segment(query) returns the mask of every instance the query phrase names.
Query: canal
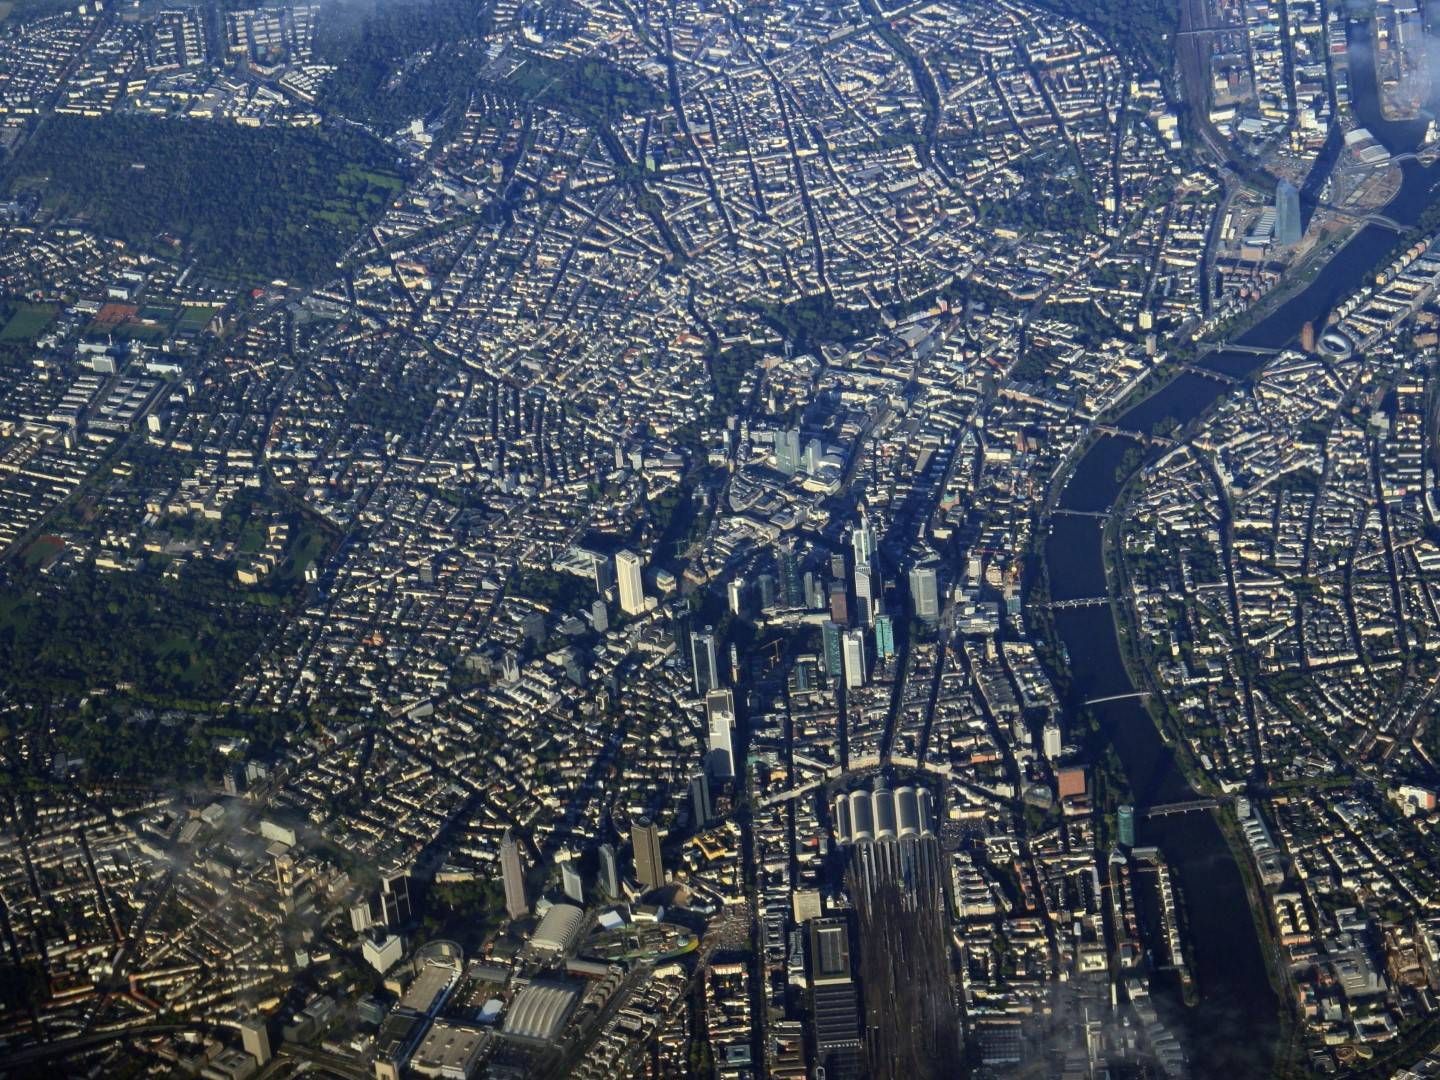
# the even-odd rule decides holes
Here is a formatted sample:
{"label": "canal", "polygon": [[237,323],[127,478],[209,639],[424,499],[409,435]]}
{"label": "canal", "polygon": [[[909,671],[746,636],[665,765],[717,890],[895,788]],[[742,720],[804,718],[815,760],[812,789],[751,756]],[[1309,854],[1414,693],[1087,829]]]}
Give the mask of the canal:
{"label": "canal", "polygon": [[[1232,1077],[1269,1074],[1275,1056],[1281,1006],[1272,991],[1241,874],[1215,819],[1208,813],[1190,813],[1139,824],[1138,843],[1159,845],[1170,863],[1184,903],[1199,1003],[1186,1009],[1173,993],[1156,996],[1166,1018],[1177,1025],[1196,1076]],[[1397,245],[1397,233],[1378,225],[1367,225],[1320,270],[1312,282],[1235,340],[1236,345],[1277,349],[1295,342],[1306,320],[1319,326],[1336,303],[1357,289]],[[1121,760],[1138,806],[1182,800],[1194,794],[1142,703],[1133,699],[1094,705],[1094,713]],[[1056,631],[1068,650],[1073,683],[1079,700],[1124,694],[1134,689],[1121,657],[1113,616],[1107,607],[1054,612]],[[1053,600],[1102,595],[1106,587],[1101,519],[1062,514],[1052,518],[1044,554]],[[1059,508],[1103,513],[1112,510],[1127,472],[1136,466],[1133,440],[1107,435],[1094,443],[1076,464],[1060,497]],[[1414,150],[1424,135],[1424,121],[1389,122],[1380,113],[1368,23],[1350,27],[1350,78],[1355,116],[1396,157]],[[1114,426],[1144,432],[1167,420],[1182,425],[1203,415],[1228,387],[1215,380],[1186,372],[1128,411]],[[1402,161],[1403,182],[1384,214],[1402,225],[1413,225],[1435,198],[1440,165],[1425,167],[1412,158]],[[1207,358],[1204,365],[1231,376],[1247,376],[1263,359],[1247,352],[1221,351]],[[1147,461],[1163,451],[1150,450]]]}

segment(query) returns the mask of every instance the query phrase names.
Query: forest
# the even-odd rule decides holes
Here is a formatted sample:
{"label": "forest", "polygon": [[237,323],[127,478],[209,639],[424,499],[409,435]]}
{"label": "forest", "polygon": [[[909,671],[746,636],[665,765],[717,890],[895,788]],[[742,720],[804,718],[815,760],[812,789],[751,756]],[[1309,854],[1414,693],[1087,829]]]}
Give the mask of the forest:
{"label": "forest", "polygon": [[1178,29],[1179,5],[1173,0],[1037,0],[1041,6],[1089,25],[1129,58],[1143,62],[1154,74],[1162,76],[1174,67],[1174,35]]}
{"label": "forest", "polygon": [[372,124],[387,134],[415,118],[426,118],[449,105],[465,101],[483,59],[477,40],[489,31],[491,5],[480,0],[334,0],[326,5],[315,44],[320,57],[338,68],[325,85],[321,105],[357,121]]}
{"label": "forest", "polygon": [[325,280],[360,229],[377,218],[404,182],[390,152],[380,142],[354,131],[277,128],[251,129],[234,125],[118,115],[97,119],[52,115],[3,170],[3,187],[12,194],[35,188],[58,214],[86,219],[96,230],[142,250],[180,254],[212,273],[252,285],[278,278],[305,285]]}

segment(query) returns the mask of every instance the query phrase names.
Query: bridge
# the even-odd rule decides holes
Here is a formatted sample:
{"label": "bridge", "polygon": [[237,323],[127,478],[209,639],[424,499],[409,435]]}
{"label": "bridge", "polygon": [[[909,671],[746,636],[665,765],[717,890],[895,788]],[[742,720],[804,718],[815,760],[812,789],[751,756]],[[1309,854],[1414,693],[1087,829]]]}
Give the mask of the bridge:
{"label": "bridge", "polygon": [[1218,808],[1221,804],[1219,800],[1212,798],[1200,799],[1156,805],[1145,809],[1136,815],[1148,819],[1160,818],[1173,815],[1207,811]]}
{"label": "bridge", "polygon": [[1128,700],[1142,700],[1151,696],[1150,691],[1133,691],[1133,692],[1104,696],[1085,700],[1082,704],[1088,706],[1112,702]]}
{"label": "bridge", "polygon": [[1057,507],[1052,511],[1052,515],[1062,515],[1093,518],[1104,521],[1109,515],[1108,511],[1090,511]]}
{"label": "bridge", "polygon": [[1101,434],[1132,439],[1147,445],[1174,447],[1179,445],[1175,440],[1170,438],[1106,424],[1093,424],[1092,430]]}
{"label": "bridge", "polygon": [[[1198,364],[1185,364],[1183,371],[1188,374],[1194,374],[1213,383],[1219,383],[1223,386],[1240,386],[1240,381],[1231,374],[1220,373],[1212,367],[1202,367]],[[1256,353],[1256,356],[1272,356],[1273,350]]]}
{"label": "bridge", "polygon": [[1109,606],[1110,600],[1108,596],[1074,598],[1033,605],[1038,608],[1047,608],[1051,610],[1072,610],[1092,607]]}
{"label": "bridge", "polygon": [[1223,352],[1247,354],[1262,357],[1268,357],[1274,355],[1280,350],[1270,347],[1252,346],[1228,342],[1224,343],[1212,344],[1210,348],[1206,350],[1206,355],[1218,352]]}

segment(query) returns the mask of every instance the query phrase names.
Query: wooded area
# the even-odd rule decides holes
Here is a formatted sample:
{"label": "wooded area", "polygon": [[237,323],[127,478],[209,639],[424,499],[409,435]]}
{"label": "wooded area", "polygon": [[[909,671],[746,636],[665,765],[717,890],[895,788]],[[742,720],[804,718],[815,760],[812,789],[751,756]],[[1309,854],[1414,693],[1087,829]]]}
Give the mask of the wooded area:
{"label": "wooded area", "polygon": [[97,119],[52,115],[3,171],[4,187],[13,193],[34,186],[57,212],[86,219],[99,231],[143,250],[180,252],[208,271],[252,284],[279,278],[308,285],[325,279],[359,230],[379,216],[388,200],[403,188],[403,179],[389,150],[377,141],[355,131],[276,128],[250,129],[233,125],[117,115]]}

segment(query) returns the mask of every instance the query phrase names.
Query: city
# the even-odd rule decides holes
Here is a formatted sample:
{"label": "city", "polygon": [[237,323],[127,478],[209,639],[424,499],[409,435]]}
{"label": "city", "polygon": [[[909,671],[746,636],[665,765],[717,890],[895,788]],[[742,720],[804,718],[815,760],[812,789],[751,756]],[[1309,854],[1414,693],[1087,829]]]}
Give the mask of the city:
{"label": "city", "polygon": [[271,1077],[1163,1077],[1440,1076],[1440,131],[1440,5],[1430,0],[1106,0],[388,0],[270,4],[15,0],[0,15],[0,1075]]}

